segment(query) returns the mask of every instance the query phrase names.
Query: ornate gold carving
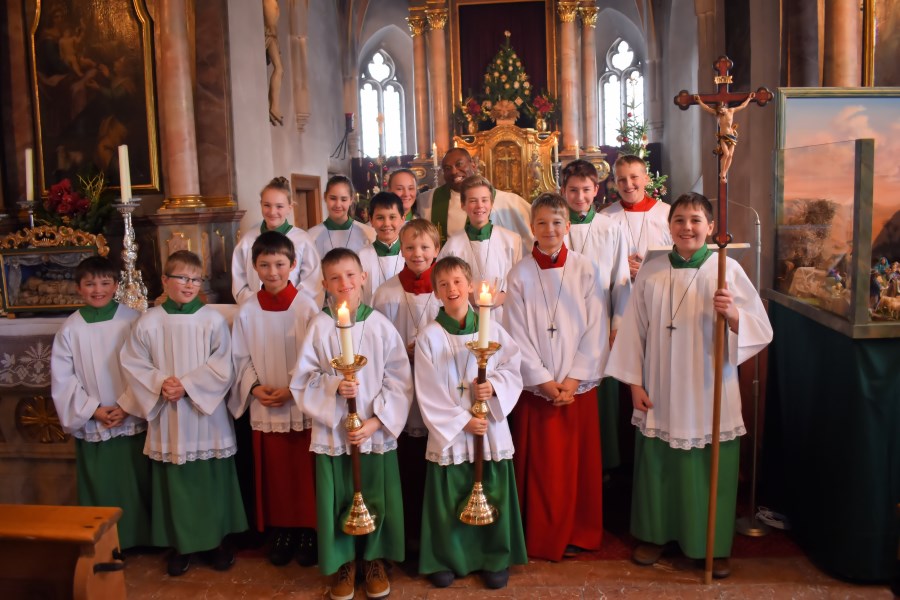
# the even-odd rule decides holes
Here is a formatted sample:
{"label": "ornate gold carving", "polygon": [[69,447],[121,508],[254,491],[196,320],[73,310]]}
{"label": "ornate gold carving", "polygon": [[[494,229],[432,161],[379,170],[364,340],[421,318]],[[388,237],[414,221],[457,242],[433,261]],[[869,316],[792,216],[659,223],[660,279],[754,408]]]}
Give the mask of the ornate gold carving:
{"label": "ornate gold carving", "polygon": [[201,195],[184,195],[182,196],[172,196],[165,199],[160,211],[173,210],[206,208]]}
{"label": "ornate gold carving", "polygon": [[237,207],[237,204],[231,195],[227,195],[223,196],[203,196],[202,200],[205,206],[209,208],[220,208],[233,209]]}
{"label": "ornate gold carving", "polygon": [[191,240],[181,232],[173,232],[169,239],[166,242],[168,251],[168,255],[180,250],[191,250]]}
{"label": "ornate gold carving", "polygon": [[727,84],[733,84],[733,79],[731,75],[721,75],[714,77],[714,82],[716,85]]}
{"label": "ornate gold carving", "polygon": [[210,248],[208,232],[203,231],[201,234],[201,258],[203,267],[202,271],[205,278],[209,278],[211,275]]}
{"label": "ornate gold carving", "polygon": [[415,15],[406,18],[410,31],[412,38],[422,35],[425,31],[426,27],[426,18],[420,15]]}
{"label": "ornate gold carving", "polygon": [[20,433],[28,442],[51,443],[63,443],[67,441],[69,436],[64,432],[52,401],[42,396],[37,396],[30,398],[23,398],[17,403],[15,412],[16,426]]}
{"label": "ornate gold carving", "polygon": [[14,249],[22,247],[34,247],[41,248],[65,246],[80,246],[87,247],[96,246],[99,256],[106,256],[109,251],[105,238],[102,234],[93,234],[63,226],[38,226],[33,228],[28,228],[0,237],[0,249]]}
{"label": "ornate gold carving", "polygon": [[426,16],[429,28],[432,30],[443,30],[446,25],[448,18],[448,10],[445,8],[426,9]]}
{"label": "ornate gold carving", "polygon": [[596,26],[599,12],[599,8],[595,6],[582,6],[578,8],[584,26],[595,28]]}
{"label": "ornate gold carving", "polygon": [[558,12],[561,22],[566,23],[574,22],[576,16],[578,12],[577,2],[574,1],[562,0],[557,5]]}

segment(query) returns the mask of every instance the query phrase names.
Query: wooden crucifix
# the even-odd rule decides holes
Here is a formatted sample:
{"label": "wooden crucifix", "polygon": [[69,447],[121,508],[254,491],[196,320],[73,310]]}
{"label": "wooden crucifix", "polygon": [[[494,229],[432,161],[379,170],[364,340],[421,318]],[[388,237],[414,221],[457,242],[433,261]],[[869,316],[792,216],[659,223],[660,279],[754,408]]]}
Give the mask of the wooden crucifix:
{"label": "wooden crucifix", "polygon": [[[717,289],[724,289],[727,285],[725,277],[726,271],[727,246],[733,239],[728,232],[727,211],[727,173],[731,165],[738,139],[737,126],[733,121],[734,112],[744,109],[752,99],[760,106],[765,106],[774,96],[766,87],[761,87],[755,92],[732,92],[729,88],[732,81],[730,70],[734,63],[726,56],[720,56],[712,66],[715,73],[714,81],[717,86],[717,92],[713,94],[692,94],[682,89],[674,99],[674,103],[684,111],[695,104],[716,116],[718,128],[716,153],[718,157],[718,189],[715,242],[719,248]],[[721,406],[725,340],[727,322],[723,314],[717,314],[714,333],[715,337],[714,356],[714,388],[711,445],[710,478],[705,569],[705,583],[711,584],[712,574],[715,534],[719,465]],[[741,103],[733,109],[728,106],[731,102]]]}

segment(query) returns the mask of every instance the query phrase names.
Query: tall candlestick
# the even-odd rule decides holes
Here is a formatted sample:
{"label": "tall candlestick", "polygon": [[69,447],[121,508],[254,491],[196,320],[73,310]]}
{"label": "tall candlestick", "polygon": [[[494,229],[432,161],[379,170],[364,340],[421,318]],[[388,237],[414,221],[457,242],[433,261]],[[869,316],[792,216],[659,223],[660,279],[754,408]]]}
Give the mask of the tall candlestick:
{"label": "tall candlestick", "polygon": [[437,152],[437,147],[436,143],[432,143],[432,159],[433,165],[435,168],[439,167],[438,155]]}
{"label": "tall candlestick", "polygon": [[338,326],[340,330],[340,340],[343,365],[354,365],[355,359],[352,336],[352,330],[350,318],[350,312],[345,301],[337,310],[337,314]]}
{"label": "tall candlestick", "polygon": [[118,148],[119,168],[121,195],[122,202],[127,202],[131,200],[132,196],[131,190],[130,171],[128,151],[127,145],[120,145]]}
{"label": "tall candlestick", "polygon": [[580,149],[579,142],[580,141],[576,140],[575,147],[575,160],[579,160],[580,156]]}
{"label": "tall candlestick", "polygon": [[489,346],[490,324],[490,315],[493,304],[493,300],[487,282],[483,282],[481,292],[479,296],[479,319],[478,342],[478,348],[486,348]]}
{"label": "tall candlestick", "polygon": [[25,168],[26,190],[26,201],[31,202],[34,200],[34,185],[33,162],[33,150],[30,148],[25,148]]}

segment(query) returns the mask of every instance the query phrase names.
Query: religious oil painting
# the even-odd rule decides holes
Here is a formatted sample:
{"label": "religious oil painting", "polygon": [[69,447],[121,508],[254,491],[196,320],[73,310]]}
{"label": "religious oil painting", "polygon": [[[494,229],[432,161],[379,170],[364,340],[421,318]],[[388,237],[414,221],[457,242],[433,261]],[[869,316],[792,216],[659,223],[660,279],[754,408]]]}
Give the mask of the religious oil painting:
{"label": "religious oil painting", "polygon": [[96,0],[88,3],[71,0],[37,0],[30,32],[31,70],[34,98],[37,152],[37,173],[44,196],[53,184],[66,178],[103,173],[112,188],[117,188],[120,180],[117,146],[128,144],[132,185],[137,191],[158,192],[159,186],[156,115],[153,85],[153,56],[151,22],[143,0]]}

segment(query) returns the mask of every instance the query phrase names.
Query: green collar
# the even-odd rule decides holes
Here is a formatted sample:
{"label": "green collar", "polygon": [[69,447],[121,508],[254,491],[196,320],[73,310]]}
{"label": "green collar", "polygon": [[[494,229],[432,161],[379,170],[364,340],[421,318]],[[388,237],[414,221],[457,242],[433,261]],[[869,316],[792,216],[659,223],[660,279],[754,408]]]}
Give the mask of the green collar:
{"label": "green collar", "polygon": [[166,299],[161,306],[167,314],[194,314],[204,306],[203,301],[197,296],[188,303],[181,305],[178,304],[170,298]]}
{"label": "green collar", "polygon": [[333,221],[330,217],[325,219],[324,224],[327,229],[332,231],[343,230],[347,230],[351,228],[354,220],[352,218],[348,218],[344,224],[338,224]]}
{"label": "green collar", "polygon": [[464,228],[469,240],[472,241],[484,241],[490,239],[493,225],[489,219],[488,223],[478,230],[471,224],[468,218],[467,219]]}
{"label": "green collar", "polygon": [[412,220],[416,217],[415,216],[414,212],[411,210],[405,215],[404,220],[407,222]]}
{"label": "green collar", "polygon": [[400,252],[399,238],[393,242],[390,246],[376,239],[372,244],[377,256],[382,257],[397,256]]}
{"label": "green collar", "polygon": [[[360,303],[356,315],[356,322],[360,322],[365,321],[368,317],[373,312],[373,308],[363,303]],[[325,307],[323,310],[328,316],[333,318],[333,315],[329,307]]]}
{"label": "green collar", "polygon": [[85,321],[90,324],[107,321],[112,319],[117,311],[118,305],[116,301],[112,300],[107,305],[97,308],[90,306],[85,306],[79,309],[79,312]]}
{"label": "green collar", "polygon": [[685,268],[698,268],[703,265],[708,258],[712,255],[712,252],[705,243],[701,248],[696,251],[688,261],[684,259],[676,252],[674,245],[672,250],[668,255],[671,266],[676,269]]}
{"label": "green collar", "polygon": [[276,231],[285,235],[292,229],[292,225],[286,220],[279,226],[271,230],[267,228],[265,221],[262,222],[260,228],[260,233],[264,233],[268,231]]}
{"label": "green collar", "polygon": [[471,307],[469,307],[465,318],[465,322],[464,326],[460,327],[459,322],[455,319],[447,314],[444,308],[441,307],[435,319],[444,329],[448,334],[459,335],[473,334],[477,332],[478,328],[478,317]]}
{"label": "green collar", "polygon": [[578,213],[569,209],[570,221],[573,224],[587,224],[591,223],[596,213],[593,205],[588,212],[582,217],[581,213]]}

